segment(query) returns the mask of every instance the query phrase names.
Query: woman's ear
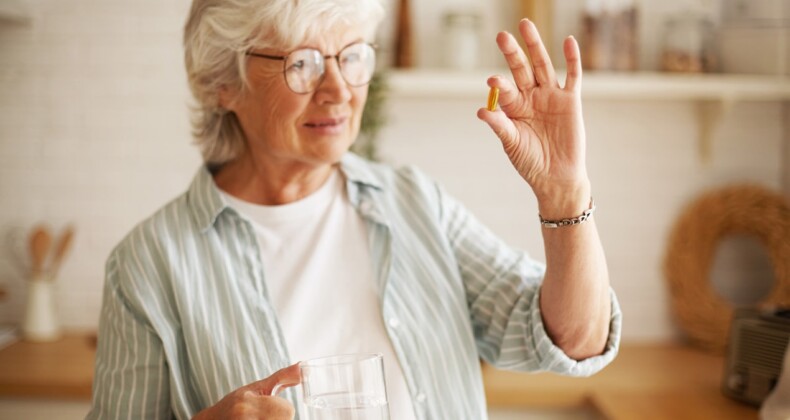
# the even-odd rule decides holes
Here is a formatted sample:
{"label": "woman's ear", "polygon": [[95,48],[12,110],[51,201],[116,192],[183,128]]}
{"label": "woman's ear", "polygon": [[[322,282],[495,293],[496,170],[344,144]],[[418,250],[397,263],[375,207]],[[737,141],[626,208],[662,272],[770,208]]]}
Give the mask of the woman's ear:
{"label": "woman's ear", "polygon": [[230,111],[234,111],[235,100],[236,96],[236,92],[230,88],[226,85],[222,85],[219,89],[218,94],[219,103],[220,107]]}

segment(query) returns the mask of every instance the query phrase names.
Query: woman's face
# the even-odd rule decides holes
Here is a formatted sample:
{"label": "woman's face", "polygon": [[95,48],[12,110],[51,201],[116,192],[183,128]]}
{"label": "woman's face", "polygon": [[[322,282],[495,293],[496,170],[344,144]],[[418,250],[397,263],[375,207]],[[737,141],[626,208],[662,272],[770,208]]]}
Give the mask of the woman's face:
{"label": "woman's face", "polygon": [[[267,159],[277,163],[316,166],[336,163],[349,148],[359,133],[361,117],[368,90],[368,86],[354,87],[348,85],[341,75],[337,61],[333,58],[326,59],[324,78],[313,92],[302,94],[293,92],[287,84],[283,72],[283,61],[250,56],[247,65],[247,71],[250,90],[226,106],[237,115],[247,139],[247,153],[251,153],[253,159]],[[346,29],[304,41],[298,48],[313,48],[325,56],[336,56],[345,46],[364,40],[360,32]],[[253,52],[275,56],[286,56],[290,51],[262,49]]]}

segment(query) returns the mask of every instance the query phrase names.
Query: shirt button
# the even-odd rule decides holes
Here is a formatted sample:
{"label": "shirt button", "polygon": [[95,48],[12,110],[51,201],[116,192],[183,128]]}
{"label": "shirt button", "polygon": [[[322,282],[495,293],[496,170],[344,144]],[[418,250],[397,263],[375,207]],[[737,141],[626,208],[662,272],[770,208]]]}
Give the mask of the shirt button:
{"label": "shirt button", "polygon": [[427,399],[426,395],[423,393],[418,393],[416,397],[416,401],[421,404],[424,403]]}
{"label": "shirt button", "polygon": [[390,317],[392,318],[389,318],[388,323],[391,328],[396,329],[400,326],[400,322],[398,318],[394,317]]}

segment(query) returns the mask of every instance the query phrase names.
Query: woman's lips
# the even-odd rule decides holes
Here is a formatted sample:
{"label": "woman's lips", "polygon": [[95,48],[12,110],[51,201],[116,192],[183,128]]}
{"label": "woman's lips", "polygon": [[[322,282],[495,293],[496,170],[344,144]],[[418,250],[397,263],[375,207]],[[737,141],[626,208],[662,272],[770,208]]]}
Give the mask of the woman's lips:
{"label": "woman's lips", "polygon": [[341,117],[339,118],[328,118],[314,119],[307,122],[303,125],[312,132],[319,134],[340,134],[344,132],[347,119],[347,117]]}

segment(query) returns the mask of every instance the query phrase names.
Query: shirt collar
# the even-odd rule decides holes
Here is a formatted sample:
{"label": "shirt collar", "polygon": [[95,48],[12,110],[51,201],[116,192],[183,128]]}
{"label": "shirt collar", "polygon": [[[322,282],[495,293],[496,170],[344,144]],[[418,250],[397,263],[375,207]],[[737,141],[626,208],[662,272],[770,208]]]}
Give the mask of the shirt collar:
{"label": "shirt collar", "polygon": [[350,152],[345,154],[340,163],[340,168],[348,181],[373,187],[380,190],[384,187],[381,181],[373,172],[371,169],[371,163]]}
{"label": "shirt collar", "polygon": [[187,193],[187,200],[191,212],[199,228],[204,232],[212,227],[219,214],[227,207],[227,203],[223,200],[210,172],[207,167],[203,164],[193,179]]}
{"label": "shirt collar", "polygon": [[346,153],[340,163],[340,168],[346,178],[346,190],[348,198],[351,203],[363,217],[369,220],[386,226],[388,223],[384,214],[379,207],[376,193],[383,190],[385,185],[382,181],[381,175],[375,173],[375,164],[363,159],[356,155],[351,153]]}
{"label": "shirt collar", "polygon": [[[199,228],[204,232],[212,227],[217,218],[228,205],[221,196],[220,192],[213,179],[212,175],[207,167],[203,164],[193,179],[187,193],[187,200],[193,216]],[[361,186],[369,186],[381,191],[383,187],[382,181],[372,172],[369,162],[352,153],[346,153],[340,163],[340,168],[346,178],[349,185],[348,193],[354,206],[359,206],[358,192]]]}

